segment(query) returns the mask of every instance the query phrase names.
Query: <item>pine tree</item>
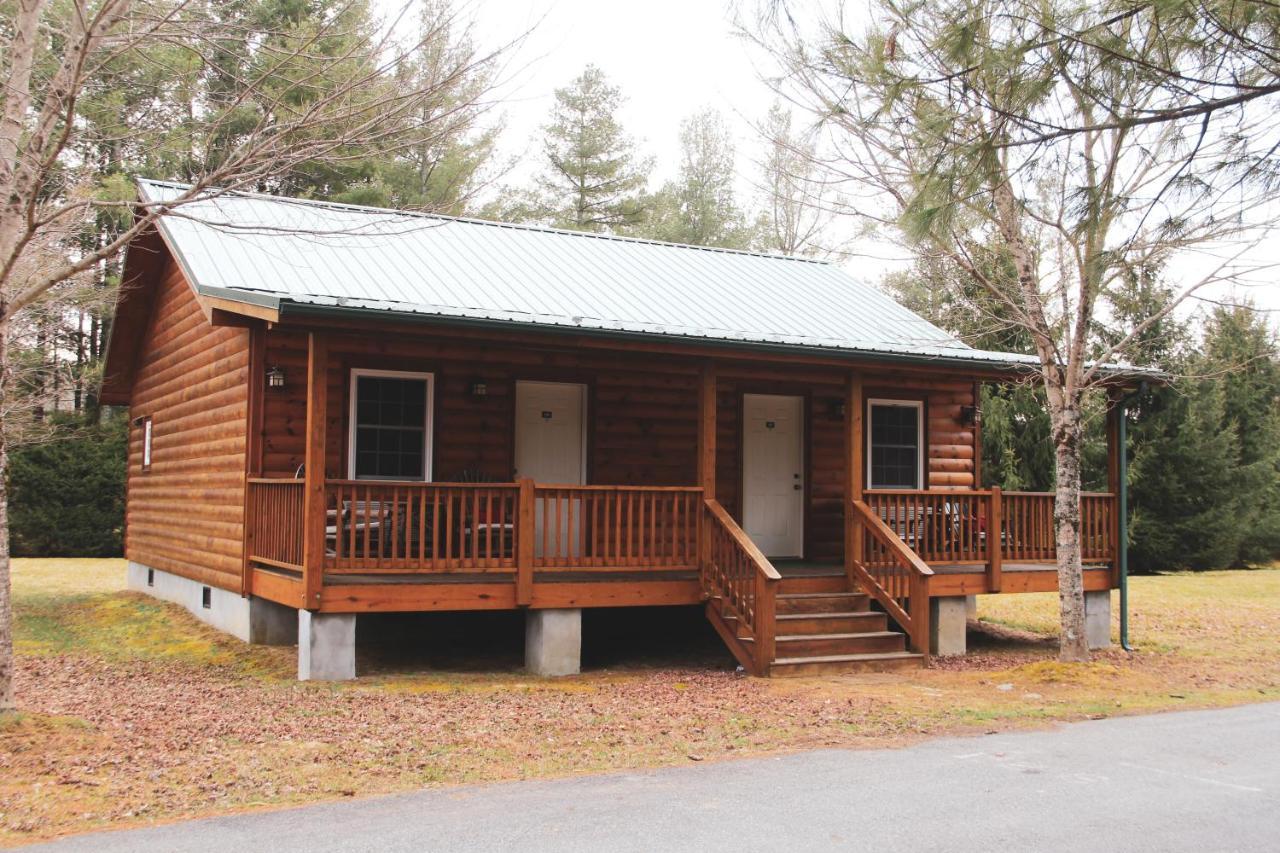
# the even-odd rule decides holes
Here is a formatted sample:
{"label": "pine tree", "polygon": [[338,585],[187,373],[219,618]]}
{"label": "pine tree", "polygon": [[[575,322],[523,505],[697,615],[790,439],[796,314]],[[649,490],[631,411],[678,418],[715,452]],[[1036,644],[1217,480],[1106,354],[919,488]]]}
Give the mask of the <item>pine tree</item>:
{"label": "pine tree", "polygon": [[1247,524],[1242,514],[1248,502],[1237,479],[1238,435],[1222,428],[1226,410],[1222,386],[1212,381],[1187,382],[1186,393],[1166,393],[1146,401],[1142,413],[1142,446],[1130,468],[1131,520],[1130,562],[1135,571],[1218,568],[1232,564],[1239,551],[1239,541]]}
{"label": "pine tree", "polygon": [[1245,524],[1233,563],[1246,564],[1272,560],[1280,553],[1280,347],[1265,317],[1246,305],[1215,308],[1206,324],[1203,369],[1221,387],[1223,399],[1222,429],[1234,432],[1238,442],[1238,456],[1233,487],[1247,498],[1239,510]]}
{"label": "pine tree", "polygon": [[555,91],[555,105],[550,123],[543,128],[546,169],[537,181],[539,192],[530,214],[556,226],[587,231],[619,231],[642,222],[645,210],[641,194],[647,184],[652,161],[637,158],[634,142],[626,134],[615,116],[622,102],[622,94],[596,66],[588,66],[570,85]]}

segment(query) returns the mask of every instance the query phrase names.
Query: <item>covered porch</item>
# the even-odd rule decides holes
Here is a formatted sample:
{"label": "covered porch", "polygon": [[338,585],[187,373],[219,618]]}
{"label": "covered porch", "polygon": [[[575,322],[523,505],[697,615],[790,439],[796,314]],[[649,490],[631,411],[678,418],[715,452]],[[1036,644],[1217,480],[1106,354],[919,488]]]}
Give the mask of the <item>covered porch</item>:
{"label": "covered porch", "polygon": [[[359,359],[330,349],[354,345],[329,329],[276,337],[258,329],[251,414],[258,464],[246,481],[245,592],[317,614],[490,609],[569,610],[590,607],[700,604],[747,669],[765,675],[775,661],[779,590],[785,577],[791,590],[863,594],[905,635],[907,649],[928,656],[932,599],[1056,589],[1053,495],[972,488],[978,481],[979,421],[961,400],[977,398],[973,379],[849,368],[767,365],[707,357],[654,360],[650,383],[678,389],[666,396],[602,392],[587,369],[547,370],[555,350],[527,346],[545,366],[529,373],[540,385],[573,378],[582,388],[582,458],[578,482],[552,482],[521,475],[520,407],[506,399],[500,427],[508,432],[507,479],[493,477],[495,465],[468,483],[432,478],[428,460],[443,455],[445,441],[464,443],[427,419],[422,467],[413,479],[360,476],[360,375],[424,376],[426,413],[461,405],[453,394],[470,394],[465,404],[499,411],[478,391],[498,372],[491,364],[472,369],[465,382],[447,384],[398,351],[415,343],[398,337]],[[770,470],[744,461],[752,448],[747,400],[755,391],[774,400],[796,400],[796,471],[775,492],[795,495],[800,527],[779,532],[751,512],[752,478]],[[1118,521],[1113,491],[1082,496],[1082,541],[1088,591],[1113,587]],[[288,364],[302,420],[301,453],[273,462],[272,448],[288,446],[275,424],[291,399],[268,388],[266,376],[303,340],[305,358]],[[909,389],[896,392],[914,408],[915,444],[881,444],[869,434],[867,419],[898,400],[887,399],[895,382]],[[868,456],[893,460],[913,458],[920,488],[867,487],[883,473]],[[639,431],[621,410],[624,402],[644,420],[651,407],[665,407]],[[603,470],[634,472],[630,482],[593,482]],[[761,435],[771,433],[786,407],[761,414]],[[512,398],[520,385],[514,371],[504,376]],[[649,459],[656,483],[644,483]],[[545,426],[552,412],[532,415]]]}

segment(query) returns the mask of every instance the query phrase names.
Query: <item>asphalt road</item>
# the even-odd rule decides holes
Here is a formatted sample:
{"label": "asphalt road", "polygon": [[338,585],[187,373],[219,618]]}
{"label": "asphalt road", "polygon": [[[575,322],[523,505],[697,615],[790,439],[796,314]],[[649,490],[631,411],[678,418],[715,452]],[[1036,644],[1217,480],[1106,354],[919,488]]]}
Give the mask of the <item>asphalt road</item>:
{"label": "asphalt road", "polygon": [[174,824],[142,830],[80,836],[32,849],[63,851],[325,851],[612,851],[899,850],[922,851],[1198,851],[1280,850],[1280,707],[1279,703],[1220,710],[1091,721],[1039,732],[932,740],[907,749],[864,751],[829,750],[769,758],[719,762],[665,770],[448,789]]}

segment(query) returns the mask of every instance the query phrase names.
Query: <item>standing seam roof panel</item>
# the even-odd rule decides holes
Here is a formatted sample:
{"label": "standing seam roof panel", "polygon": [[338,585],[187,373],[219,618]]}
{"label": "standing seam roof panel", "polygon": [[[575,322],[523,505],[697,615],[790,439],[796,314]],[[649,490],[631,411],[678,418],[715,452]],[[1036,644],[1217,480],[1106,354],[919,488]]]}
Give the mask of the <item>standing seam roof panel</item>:
{"label": "standing seam roof panel", "polygon": [[[589,328],[941,357],[945,356],[1004,363],[1029,361],[1025,356],[974,351],[887,297],[831,265],[814,261],[367,208],[230,193],[184,205],[181,217],[162,217],[160,226],[193,278],[193,285],[266,294],[287,303],[332,305]],[[145,181],[140,184],[145,199],[161,203],[182,191],[181,186]]]}

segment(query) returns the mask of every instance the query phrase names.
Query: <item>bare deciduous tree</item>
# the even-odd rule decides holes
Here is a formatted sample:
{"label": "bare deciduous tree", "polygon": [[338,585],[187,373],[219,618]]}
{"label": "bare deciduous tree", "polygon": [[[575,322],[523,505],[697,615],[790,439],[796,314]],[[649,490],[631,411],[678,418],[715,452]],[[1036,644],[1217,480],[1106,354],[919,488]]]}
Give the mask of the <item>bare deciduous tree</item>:
{"label": "bare deciduous tree", "polygon": [[[260,188],[300,168],[339,167],[377,150],[385,154],[430,143],[436,131],[493,97],[492,76],[484,73],[510,45],[488,52],[439,48],[455,18],[442,4],[434,3],[423,32],[408,44],[398,42],[391,24],[375,32],[348,32],[344,10],[359,5],[357,0],[340,5],[317,25],[266,33],[245,31],[246,25],[212,4],[181,0],[17,0],[0,31],[0,73],[6,81],[0,111],[0,417],[0,631],[0,712],[14,707],[12,621],[5,479],[13,386],[8,344],[24,316],[59,287],[112,258],[159,218],[193,201],[236,189]],[[86,159],[83,152],[125,150],[143,131],[88,122],[80,111],[87,92],[139,84],[140,76],[116,77],[126,57],[129,67],[160,66],[150,79],[161,101],[192,67],[222,80],[221,96],[191,100],[182,128],[186,147],[184,176],[191,186],[160,206],[125,198],[105,185],[103,164]],[[125,223],[106,239],[82,240],[106,210]],[[226,45],[243,45],[251,61],[229,63]],[[148,93],[131,92],[144,105]],[[87,138],[108,131],[113,138]]]}
{"label": "bare deciduous tree", "polygon": [[[946,258],[967,274],[1032,341],[1051,419],[1056,471],[1055,515],[1063,660],[1086,660],[1079,509],[1083,405],[1087,395],[1105,383],[1137,339],[1200,288],[1259,269],[1248,258],[1274,220],[1273,152],[1280,138],[1264,94],[1277,78],[1262,47],[1246,52],[1226,37],[1213,42],[1189,24],[1171,39],[1170,22],[1159,5],[975,0],[934,3],[881,0],[873,5],[869,23],[854,26],[840,13],[809,22],[783,2],[769,3],[748,31],[779,65],[778,90],[821,120],[835,155],[824,164],[862,197],[858,208],[915,249]],[[1178,269],[1183,287],[1167,306],[1116,341],[1094,337],[1099,300],[1134,270]],[[1214,83],[1228,66],[1261,94],[1231,101]],[[995,246],[1013,273],[1012,283],[989,276],[990,265],[971,253],[974,246]],[[1259,26],[1238,30],[1262,38]]]}

